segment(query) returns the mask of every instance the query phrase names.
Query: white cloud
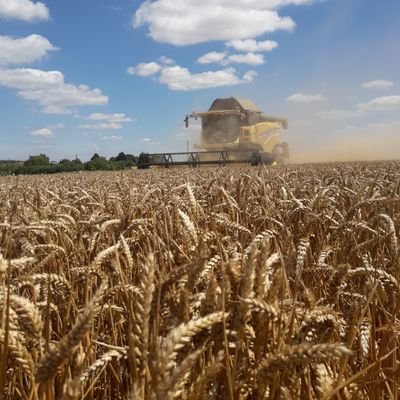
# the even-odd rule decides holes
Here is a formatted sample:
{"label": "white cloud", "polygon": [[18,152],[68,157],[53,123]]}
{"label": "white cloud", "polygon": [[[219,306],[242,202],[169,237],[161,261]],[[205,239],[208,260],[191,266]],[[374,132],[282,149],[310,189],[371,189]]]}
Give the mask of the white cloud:
{"label": "white cloud", "polygon": [[360,117],[364,115],[364,112],[360,110],[350,110],[332,109],[334,110],[330,110],[322,111],[316,114],[318,118],[329,120],[339,120],[356,118]]}
{"label": "white cloud", "polygon": [[240,63],[254,65],[261,65],[265,63],[265,62],[264,58],[262,54],[253,53],[249,52],[251,53],[241,54],[236,54],[228,56],[226,60],[223,63],[229,64],[234,63]]}
{"label": "white cloud", "polygon": [[143,138],[139,141],[143,143],[148,143],[152,142],[152,139],[150,138]]}
{"label": "white cloud", "polygon": [[357,104],[357,108],[360,110],[369,111],[377,111],[390,110],[400,108],[400,96],[385,96],[381,97],[377,97],[366,103],[361,103]]}
{"label": "white cloud", "polygon": [[203,64],[218,63],[222,65],[228,65],[234,63],[238,63],[254,65],[260,65],[266,63],[263,56],[264,55],[250,52],[245,54],[238,54],[228,55],[224,52],[209,52],[200,57],[197,61],[198,63]]}
{"label": "white cloud", "polygon": [[53,135],[53,131],[49,128],[42,128],[31,132],[30,135],[35,136],[45,137],[49,137]]}
{"label": "white cloud", "polygon": [[319,94],[312,95],[308,95],[300,93],[296,93],[286,98],[285,102],[304,103],[308,103],[325,101],[326,99],[323,95]]}
{"label": "white cloud", "polygon": [[306,0],[207,0],[200,2],[193,0],[186,0],[182,2],[172,2],[168,0],[144,1],[133,16],[133,26],[137,28],[143,26],[148,26],[150,37],[155,41],[179,45],[188,45],[215,40],[228,41],[255,38],[261,35],[279,30],[292,30],[296,25],[290,17],[281,17],[276,10],[278,7],[289,4],[306,4],[312,1]]}
{"label": "white cloud", "polygon": [[48,9],[44,3],[40,2],[34,2],[30,0],[0,0],[0,18],[7,19],[14,19],[28,21],[32,21],[47,20],[50,18]]}
{"label": "white cloud", "polygon": [[53,87],[58,87],[64,84],[64,77],[62,73],[58,71],[44,71],[36,69],[22,68],[17,69],[0,69],[0,84],[4,86],[20,90],[26,90],[49,89]]}
{"label": "white cloud", "polygon": [[233,68],[227,68],[222,70],[197,73],[193,74],[186,68],[178,66],[170,67],[162,69],[160,78],[159,79],[160,82],[167,85],[171,90],[180,91],[186,91],[216,87],[237,85],[246,81],[251,82],[253,74],[246,75],[246,78],[241,79]]}
{"label": "white cloud", "polygon": [[154,62],[149,62],[151,63],[141,63],[139,64],[135,67],[129,67],[127,70],[128,74],[133,75],[137,75],[143,77],[148,77],[153,75],[160,71],[163,68],[158,63]]}
{"label": "white cloud", "polygon": [[79,128],[84,129],[103,130],[117,130],[122,128],[123,126],[122,124],[114,122],[108,122],[104,123],[94,124],[89,124],[79,125]]}
{"label": "white cloud", "polygon": [[87,120],[100,121],[106,121],[118,123],[126,122],[130,122],[133,120],[127,116],[123,113],[106,114],[102,113],[93,113],[88,116],[84,118]]}
{"label": "white cloud", "polygon": [[226,53],[224,52],[217,52],[213,51],[205,54],[202,56],[198,58],[197,62],[201,64],[219,63],[223,61],[225,59],[226,55]]}
{"label": "white cloud", "polygon": [[227,47],[231,47],[238,51],[247,52],[262,52],[271,51],[278,47],[278,43],[274,41],[269,40],[263,41],[257,41],[253,39],[246,39],[244,40],[232,40],[227,42],[226,45]]}
{"label": "white cloud", "polygon": [[69,107],[89,105],[102,105],[107,104],[108,98],[104,95],[100,89],[92,89],[85,85],[74,85],[65,83],[63,74],[58,71],[44,71],[36,69],[22,68],[16,69],[0,69],[0,85],[19,90],[17,94],[26,100],[35,101],[44,108],[43,112],[50,113],[57,113],[58,110],[62,114],[67,113]]}
{"label": "white cloud", "polygon": [[8,36],[0,36],[0,65],[25,64],[37,61],[46,56],[48,52],[58,50],[58,48],[54,46],[45,38],[39,35],[33,34],[23,38],[15,38]]}
{"label": "white cloud", "polygon": [[394,86],[394,82],[387,80],[376,80],[372,81],[366,82],[361,85],[365,88],[380,89],[384,89],[389,88]]}
{"label": "white cloud", "polygon": [[257,75],[257,72],[253,70],[251,70],[247,72],[243,75],[243,80],[247,82],[252,82]]}
{"label": "white cloud", "polygon": [[143,77],[150,76],[157,74],[157,78],[160,83],[167,85],[169,89],[177,91],[186,91],[209,88],[235,85],[252,81],[256,75],[255,71],[249,71],[243,75],[241,79],[237,74],[235,68],[227,68],[215,71],[208,71],[197,73],[192,73],[189,69],[176,65],[159,65],[160,69],[151,74],[140,74],[136,73],[142,68],[143,65],[157,64],[155,63],[149,63],[147,64],[140,64],[136,67],[130,67],[128,70],[128,74],[130,69],[134,70],[136,75],[145,76]]}
{"label": "white cloud", "polygon": [[63,107],[55,106],[47,106],[41,111],[44,113],[48,114],[67,115],[71,114],[74,112],[71,110]]}
{"label": "white cloud", "polygon": [[116,141],[122,140],[124,138],[121,136],[117,136],[113,135],[111,136],[103,136],[102,135],[101,140]]}
{"label": "white cloud", "polygon": [[160,58],[158,59],[161,64],[167,65],[171,65],[175,64],[175,61],[172,59],[165,56],[160,56],[162,57],[158,57]]}

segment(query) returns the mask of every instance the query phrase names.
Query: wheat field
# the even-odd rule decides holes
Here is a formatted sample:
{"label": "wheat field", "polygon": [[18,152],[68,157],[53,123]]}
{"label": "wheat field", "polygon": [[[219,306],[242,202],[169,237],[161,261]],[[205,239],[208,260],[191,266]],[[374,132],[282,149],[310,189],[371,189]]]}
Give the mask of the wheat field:
{"label": "wheat field", "polygon": [[399,371],[400,313],[399,283],[400,275],[398,235],[400,224],[400,162],[290,166],[271,168],[249,167],[159,170],[10,177],[0,178],[0,296],[1,314],[0,337],[0,391],[6,399],[52,400],[57,399],[191,399],[398,399],[400,387]]}

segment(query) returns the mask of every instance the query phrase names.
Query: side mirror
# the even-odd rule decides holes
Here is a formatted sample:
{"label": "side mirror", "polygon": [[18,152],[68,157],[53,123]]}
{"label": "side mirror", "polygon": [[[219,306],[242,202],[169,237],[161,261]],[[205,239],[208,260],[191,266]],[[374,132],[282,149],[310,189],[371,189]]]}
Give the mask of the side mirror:
{"label": "side mirror", "polygon": [[185,120],[184,118],[185,126],[187,129],[189,126],[189,115],[186,115]]}

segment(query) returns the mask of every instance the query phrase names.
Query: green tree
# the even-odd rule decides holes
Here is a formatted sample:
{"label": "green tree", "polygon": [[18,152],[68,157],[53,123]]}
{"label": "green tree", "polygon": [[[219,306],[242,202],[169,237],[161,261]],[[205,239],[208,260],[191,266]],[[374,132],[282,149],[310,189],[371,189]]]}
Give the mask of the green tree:
{"label": "green tree", "polygon": [[105,170],[112,169],[112,165],[111,163],[107,161],[105,157],[99,156],[95,157],[93,156],[91,160],[89,162],[85,163],[85,169],[88,170],[92,171],[99,170]]}
{"label": "green tree", "polygon": [[115,161],[126,161],[127,159],[127,158],[124,152],[120,152],[117,156],[116,158],[115,156]]}
{"label": "green tree", "polygon": [[91,157],[90,161],[94,161],[99,158],[101,157],[97,154],[99,153],[96,153]]}
{"label": "green tree", "polygon": [[24,162],[24,166],[45,166],[50,164],[49,156],[48,158],[45,154],[42,154],[34,156],[29,156],[29,159]]}

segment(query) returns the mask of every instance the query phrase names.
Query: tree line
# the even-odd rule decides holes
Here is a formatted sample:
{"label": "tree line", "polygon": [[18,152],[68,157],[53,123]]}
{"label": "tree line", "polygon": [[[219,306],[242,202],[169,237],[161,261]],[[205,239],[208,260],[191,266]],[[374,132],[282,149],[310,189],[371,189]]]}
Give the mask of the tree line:
{"label": "tree line", "polygon": [[115,157],[111,157],[108,159],[96,153],[92,156],[90,160],[86,162],[82,162],[79,158],[71,159],[63,159],[58,162],[51,162],[48,156],[44,154],[30,156],[26,161],[22,162],[11,160],[0,161],[0,175],[40,174],[49,173],[47,174],[64,172],[85,171],[108,170],[122,170],[131,168],[136,166],[138,157],[121,152]]}

